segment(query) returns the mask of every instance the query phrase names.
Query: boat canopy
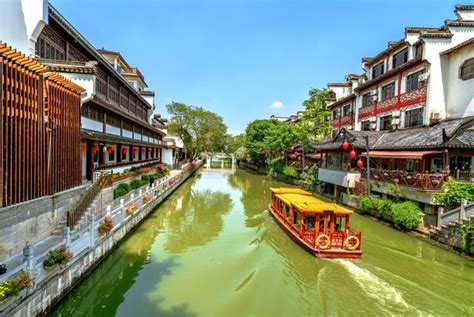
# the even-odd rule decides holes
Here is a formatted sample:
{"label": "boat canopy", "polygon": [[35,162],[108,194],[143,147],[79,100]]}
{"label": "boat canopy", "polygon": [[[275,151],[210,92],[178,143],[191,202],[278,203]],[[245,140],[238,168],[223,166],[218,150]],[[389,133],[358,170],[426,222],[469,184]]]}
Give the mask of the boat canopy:
{"label": "boat canopy", "polygon": [[338,215],[348,215],[353,214],[351,210],[330,202],[325,202],[314,197],[302,194],[286,193],[278,194],[277,193],[276,197],[288,206],[292,207],[301,212],[307,214],[321,214],[327,211],[331,211]]}
{"label": "boat canopy", "polygon": [[271,191],[275,194],[296,194],[308,196],[312,196],[312,193],[301,189],[299,188],[287,188],[281,187],[279,188],[270,188]]}

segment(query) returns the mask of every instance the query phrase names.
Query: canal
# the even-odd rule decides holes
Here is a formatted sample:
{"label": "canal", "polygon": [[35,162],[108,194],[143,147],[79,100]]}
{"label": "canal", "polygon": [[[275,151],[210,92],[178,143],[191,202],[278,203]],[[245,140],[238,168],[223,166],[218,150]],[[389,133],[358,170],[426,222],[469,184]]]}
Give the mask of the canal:
{"label": "canal", "polygon": [[353,215],[352,225],[363,232],[363,257],[359,260],[328,260],[316,259],[296,245],[277,225],[265,208],[269,199],[269,187],[285,185],[259,175],[242,170],[203,170],[185,183],[164,203],[90,275],[55,308],[52,316],[288,316],[341,315],[371,316],[390,315],[442,315],[457,316],[474,314],[474,263],[454,254],[416,239],[370,219],[357,215]]}

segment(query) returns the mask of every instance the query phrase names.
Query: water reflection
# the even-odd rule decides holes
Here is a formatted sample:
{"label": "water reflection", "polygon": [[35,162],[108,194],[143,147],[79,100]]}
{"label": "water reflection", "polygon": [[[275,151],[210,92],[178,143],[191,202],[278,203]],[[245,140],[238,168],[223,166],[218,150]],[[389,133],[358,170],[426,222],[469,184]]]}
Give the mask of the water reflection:
{"label": "water reflection", "polygon": [[203,190],[193,190],[183,194],[177,201],[183,202],[181,208],[175,208],[175,214],[167,221],[167,239],[165,243],[165,250],[171,253],[182,253],[191,247],[202,246],[216,238],[223,229],[223,216],[229,212],[233,205],[232,199],[228,193],[217,191],[213,191],[209,189]]}
{"label": "water reflection", "polygon": [[316,259],[300,248],[284,233],[267,212],[269,187],[285,185],[263,176],[244,171],[206,170],[183,185],[70,295],[55,312],[56,316],[285,316],[343,315],[368,316],[391,315],[474,315],[474,263],[363,217],[353,215],[353,225],[364,232],[363,258],[357,261]]}

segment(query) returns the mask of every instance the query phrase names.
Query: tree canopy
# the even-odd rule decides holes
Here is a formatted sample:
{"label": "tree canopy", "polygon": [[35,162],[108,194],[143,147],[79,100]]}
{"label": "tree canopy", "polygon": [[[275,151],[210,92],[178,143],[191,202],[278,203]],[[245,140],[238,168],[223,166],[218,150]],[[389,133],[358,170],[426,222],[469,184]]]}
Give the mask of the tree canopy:
{"label": "tree canopy", "polygon": [[170,134],[175,134],[181,138],[184,144],[184,148],[189,158],[192,160],[202,153],[209,153],[223,151],[226,143],[226,137],[227,127],[224,123],[222,117],[199,106],[190,106],[183,103],[173,102],[166,106],[168,112],[171,116],[168,129]]}
{"label": "tree canopy", "polygon": [[332,91],[325,89],[319,89],[311,88],[308,94],[309,98],[303,101],[304,110],[298,124],[300,125],[301,129],[307,131],[311,139],[315,141],[319,141],[330,133],[331,129],[330,123],[327,119],[330,113],[327,109],[327,104],[332,97]]}

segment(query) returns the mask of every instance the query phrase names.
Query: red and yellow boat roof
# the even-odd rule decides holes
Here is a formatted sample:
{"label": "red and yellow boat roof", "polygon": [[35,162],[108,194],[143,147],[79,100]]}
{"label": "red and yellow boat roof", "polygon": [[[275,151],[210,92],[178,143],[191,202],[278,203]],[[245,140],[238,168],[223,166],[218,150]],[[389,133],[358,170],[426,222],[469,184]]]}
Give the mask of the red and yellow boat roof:
{"label": "red and yellow boat roof", "polygon": [[338,215],[348,215],[353,214],[351,210],[343,207],[335,203],[323,201],[314,197],[313,197],[311,193],[298,188],[269,188],[275,194],[276,198],[286,204],[286,205],[295,209],[302,213],[309,214],[321,214],[328,211],[331,211]]}

